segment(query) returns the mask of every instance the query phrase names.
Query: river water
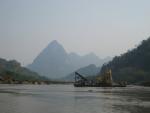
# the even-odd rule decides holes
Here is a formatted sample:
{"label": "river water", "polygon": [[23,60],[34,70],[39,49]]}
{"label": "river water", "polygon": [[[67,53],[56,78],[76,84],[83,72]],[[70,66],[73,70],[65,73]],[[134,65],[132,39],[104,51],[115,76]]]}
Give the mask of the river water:
{"label": "river water", "polygon": [[95,87],[89,88],[90,87],[84,88],[76,88],[71,85],[0,85],[0,113],[150,113],[150,87],[129,86],[124,88],[93,88]]}

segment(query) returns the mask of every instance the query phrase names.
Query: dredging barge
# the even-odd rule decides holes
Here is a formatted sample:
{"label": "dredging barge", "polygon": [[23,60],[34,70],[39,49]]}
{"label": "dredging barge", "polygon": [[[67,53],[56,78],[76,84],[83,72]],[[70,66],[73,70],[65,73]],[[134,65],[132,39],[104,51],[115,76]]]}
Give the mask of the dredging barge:
{"label": "dredging barge", "polygon": [[126,87],[126,82],[119,82],[117,83],[113,82],[112,78],[112,74],[111,70],[107,70],[109,71],[105,71],[107,72],[102,75],[95,78],[97,79],[91,80],[89,80],[85,77],[77,72],[75,72],[75,79],[74,86],[77,87]]}

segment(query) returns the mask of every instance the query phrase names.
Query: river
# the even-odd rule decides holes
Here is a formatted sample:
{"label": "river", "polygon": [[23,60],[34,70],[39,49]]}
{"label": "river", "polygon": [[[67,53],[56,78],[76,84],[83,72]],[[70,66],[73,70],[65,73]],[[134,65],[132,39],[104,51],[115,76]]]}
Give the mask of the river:
{"label": "river", "polygon": [[130,86],[122,88],[102,88],[98,87],[96,88],[92,87],[92,88],[88,87],[84,88],[76,88],[71,85],[2,85],[1,83],[0,88],[0,113],[150,113],[150,87]]}

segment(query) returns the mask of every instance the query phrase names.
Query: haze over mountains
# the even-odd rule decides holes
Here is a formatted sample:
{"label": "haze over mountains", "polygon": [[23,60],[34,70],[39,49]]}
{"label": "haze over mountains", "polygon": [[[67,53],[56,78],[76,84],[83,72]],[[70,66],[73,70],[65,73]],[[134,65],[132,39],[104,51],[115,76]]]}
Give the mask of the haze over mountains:
{"label": "haze over mountains", "polygon": [[28,68],[40,74],[41,75],[46,76],[52,78],[60,78],[66,76],[71,73],[82,67],[89,66],[87,65],[94,64],[100,67],[102,66],[102,64],[110,60],[112,58],[108,57],[104,59],[101,59],[94,54],[95,53],[90,53],[84,56],[81,56],[75,53],[67,53],[66,51],[61,44],[60,44],[55,40],[54,40],[34,59],[33,63],[28,66]]}
{"label": "haze over mountains", "polygon": [[[77,70],[76,71],[77,72],[84,76],[85,77],[92,77],[97,76],[97,75],[100,71],[100,67],[95,66],[97,65],[91,64],[89,65],[84,67]],[[68,81],[74,81],[75,70],[74,72],[70,73],[70,74],[63,78],[63,80]]]}

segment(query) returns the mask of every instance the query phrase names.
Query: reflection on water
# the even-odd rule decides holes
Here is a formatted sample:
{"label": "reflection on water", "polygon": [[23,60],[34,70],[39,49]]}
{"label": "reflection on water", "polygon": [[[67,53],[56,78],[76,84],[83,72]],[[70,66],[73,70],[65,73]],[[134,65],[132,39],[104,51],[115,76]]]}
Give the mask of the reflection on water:
{"label": "reflection on water", "polygon": [[75,88],[71,85],[0,85],[0,113],[150,113],[150,88],[146,87],[130,86],[131,87],[121,88]]}

